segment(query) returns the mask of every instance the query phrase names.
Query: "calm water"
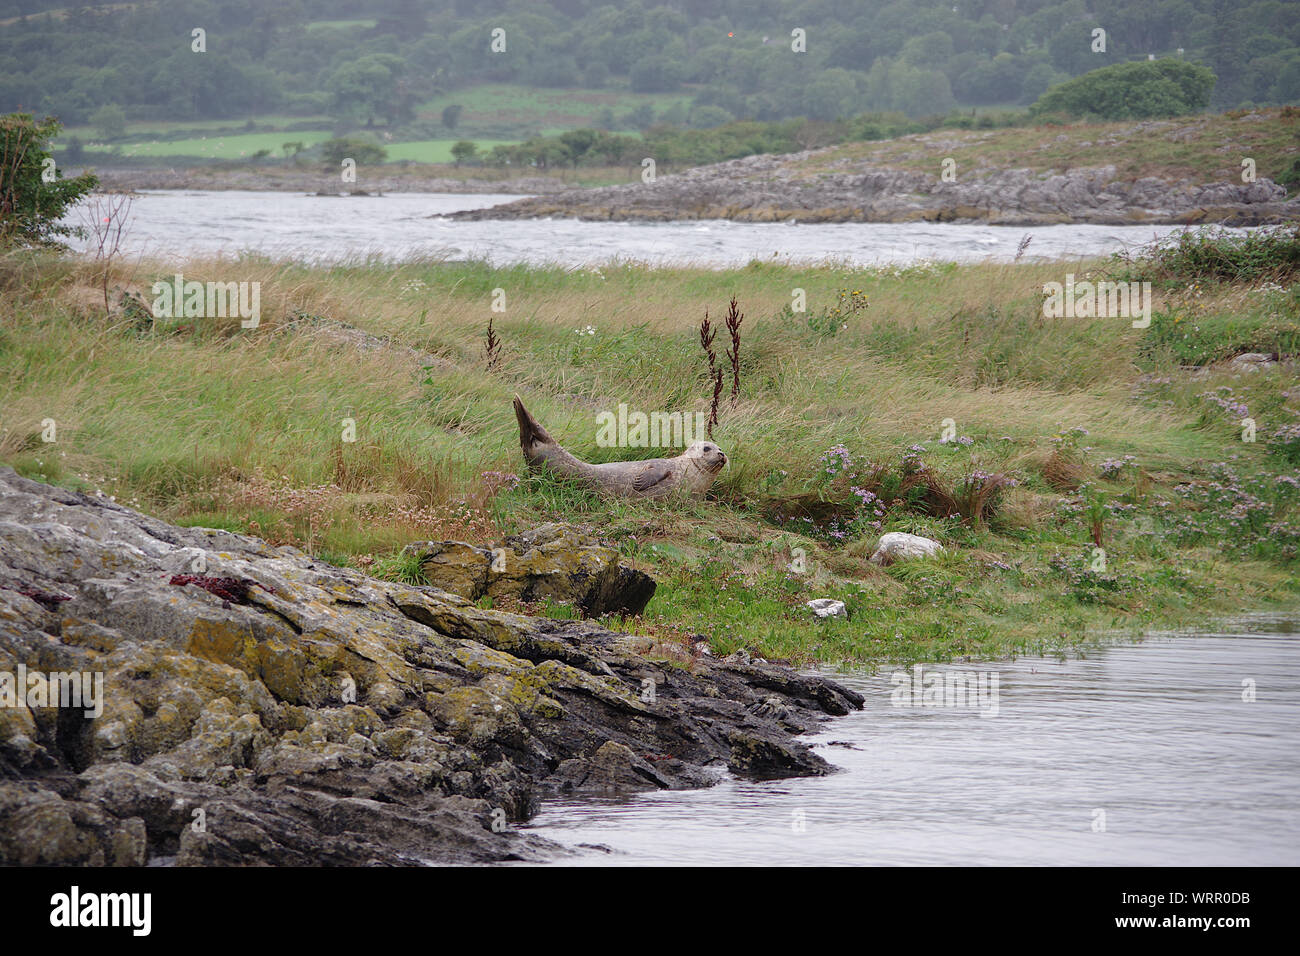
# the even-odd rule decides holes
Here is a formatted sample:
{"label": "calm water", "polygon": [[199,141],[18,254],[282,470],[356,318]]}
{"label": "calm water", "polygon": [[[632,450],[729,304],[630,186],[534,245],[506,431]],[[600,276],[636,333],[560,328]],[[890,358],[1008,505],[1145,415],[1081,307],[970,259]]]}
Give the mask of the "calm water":
{"label": "calm water", "polygon": [[124,252],[182,259],[197,254],[233,254],[253,250],[274,256],[326,261],[376,254],[392,259],[420,257],[485,258],[496,264],[556,262],[568,266],[585,266],[620,259],[718,266],[742,265],[755,258],[794,261],[844,260],[859,265],[907,263],[923,260],[966,261],[1013,258],[1023,235],[1033,235],[1027,255],[1044,258],[1086,258],[1142,244],[1180,227],[1066,225],[1035,227],[935,224],[746,224],[719,220],[673,223],[595,223],[564,219],[510,222],[460,222],[439,218],[452,211],[490,206],[520,198],[500,195],[396,194],[380,197],[321,197],[290,193],[246,192],[154,191],[135,200]]}
{"label": "calm water", "polygon": [[[892,707],[892,667],[876,675],[839,678],[868,697],[864,711],[828,723],[824,734],[806,739],[843,772],[823,778],[753,783],[729,778],[707,790],[648,794],[619,801],[550,804],[529,828],[565,845],[600,844],[611,852],[584,850],[570,862],[582,865],[929,864],[1300,865],[1300,624],[1260,616],[1229,632],[1163,637],[1091,651],[1085,660],[1023,659],[1011,663],[935,666],[935,672],[984,670],[998,672],[998,713],[984,718],[976,708]],[[1255,702],[1241,700],[1245,679],[1255,680]]]}

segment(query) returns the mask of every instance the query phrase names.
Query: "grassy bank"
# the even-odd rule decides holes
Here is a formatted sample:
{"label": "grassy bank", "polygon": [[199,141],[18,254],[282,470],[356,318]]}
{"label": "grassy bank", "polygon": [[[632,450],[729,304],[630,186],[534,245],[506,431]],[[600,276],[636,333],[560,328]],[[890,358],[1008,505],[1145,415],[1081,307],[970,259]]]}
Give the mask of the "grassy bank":
{"label": "grassy bank", "polygon": [[[1300,399],[1296,372],[1287,362],[1249,373],[1225,360],[1242,351],[1288,352],[1294,347],[1300,288],[1285,261],[1270,250],[1235,271],[1187,248],[1156,263],[1069,263],[858,269],[762,264],[725,272],[618,265],[582,270],[429,262],[312,268],[257,259],[186,262],[185,279],[261,282],[261,326],[243,331],[236,320],[155,320],[115,292],[106,316],[95,264],[17,254],[0,259],[0,459],[27,476],[104,494],[170,520],[256,534],[382,575],[418,579],[401,546],[430,537],[486,542],[548,519],[590,523],[661,583],[643,619],[608,623],[673,639],[708,633],[718,654],[743,646],[763,655],[800,660],[920,660],[996,656],[1070,646],[1101,630],[1179,625],[1234,611],[1292,606],[1298,596]],[[704,503],[612,501],[524,471],[509,399],[517,391],[557,439],[588,460],[655,456],[656,450],[598,447],[596,415],[626,402],[632,410],[707,411],[712,393],[696,328],[706,309],[718,320],[734,294],[743,313],[739,400],[731,404],[729,371],[714,437],[732,460]],[[1044,319],[1042,284],[1106,270],[1153,281],[1157,308],[1148,330],[1118,318]],[[929,535],[947,547],[941,558],[880,568],[867,562],[880,533],[895,530]],[[143,262],[112,268],[108,284],[140,292],[177,270]],[[816,621],[803,602],[822,596],[846,601],[849,620]],[[488,372],[482,338],[490,315],[501,341],[498,370]],[[493,289],[504,289],[506,312],[492,314]],[[1254,418],[1256,441],[1243,441],[1242,417]],[[807,311],[790,308],[796,288],[805,291]],[[568,617],[573,610],[553,605],[535,611]]]}
{"label": "grassy bank", "polygon": [[1041,173],[1114,165],[1121,179],[1157,178],[1174,181],[1186,179],[1196,183],[1242,182],[1242,159],[1254,159],[1256,175],[1286,184],[1292,193],[1300,184],[1296,148],[1300,125],[1300,108],[1285,107],[1252,111],[1243,110],[1162,120],[1022,126],[990,130],[961,130],[945,129],[878,142],[849,143],[794,162],[792,171],[807,177],[864,166],[937,173],[942,159],[952,157],[959,177],[997,170],[1028,168]]}

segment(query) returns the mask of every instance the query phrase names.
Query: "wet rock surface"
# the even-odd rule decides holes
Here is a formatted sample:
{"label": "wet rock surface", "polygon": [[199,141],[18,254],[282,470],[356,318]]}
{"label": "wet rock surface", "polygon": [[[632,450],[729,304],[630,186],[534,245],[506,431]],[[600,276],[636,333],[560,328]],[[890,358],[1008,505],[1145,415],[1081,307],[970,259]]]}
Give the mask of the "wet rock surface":
{"label": "wet rock surface", "polygon": [[[829,681],[742,657],[722,661],[582,621],[555,621],[481,609],[450,591],[381,581],[316,561],[304,553],[224,531],[174,527],[111,502],[40,484],[0,468],[0,864],[405,865],[551,859],[560,848],[514,827],[550,795],[700,786],[729,771],[757,777],[825,774],[833,769],[794,736],[861,706],[862,697]],[[74,706],[54,707],[62,674],[101,675],[103,692]]]}
{"label": "wet rock surface", "polygon": [[572,217],[593,220],[669,220],[724,219],[749,222],[979,222],[1005,225],[1098,224],[1113,225],[1218,223],[1239,226],[1267,224],[1300,218],[1300,199],[1286,200],[1285,188],[1264,177],[1252,183],[1230,182],[1203,183],[1155,178],[1121,179],[1114,166],[1082,167],[1052,173],[1027,169],[973,169],[946,183],[938,175],[837,161],[831,170],[809,175],[799,164],[818,156],[818,150],[786,155],[757,155],[660,176],[655,182],[563,191],[478,210],[453,213],[451,218],[473,220]]}

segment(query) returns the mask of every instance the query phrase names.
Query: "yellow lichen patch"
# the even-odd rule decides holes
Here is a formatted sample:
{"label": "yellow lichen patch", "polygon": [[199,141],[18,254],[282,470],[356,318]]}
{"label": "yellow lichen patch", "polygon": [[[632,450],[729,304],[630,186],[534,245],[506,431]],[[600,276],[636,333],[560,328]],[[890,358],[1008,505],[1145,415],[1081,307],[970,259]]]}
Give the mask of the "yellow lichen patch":
{"label": "yellow lichen patch", "polygon": [[516,674],[533,666],[530,662],[522,660],[504,652],[470,641],[463,641],[451,651],[453,659],[472,674],[481,675],[493,673]]}
{"label": "yellow lichen patch", "polygon": [[216,619],[197,617],[192,623],[186,649],[192,654],[201,658],[235,667],[250,675],[256,675],[258,670],[257,643],[248,624],[230,619]]}

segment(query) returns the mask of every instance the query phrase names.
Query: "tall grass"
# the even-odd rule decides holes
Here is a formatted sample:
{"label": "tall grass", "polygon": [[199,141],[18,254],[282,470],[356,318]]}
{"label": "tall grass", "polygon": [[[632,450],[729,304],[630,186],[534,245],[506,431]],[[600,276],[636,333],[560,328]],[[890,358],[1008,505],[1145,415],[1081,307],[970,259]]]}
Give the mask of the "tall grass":
{"label": "tall grass", "polygon": [[[108,317],[91,264],[27,254],[0,256],[0,459],[31,476],[103,493],[178,522],[218,525],[309,548],[327,558],[410,578],[399,549],[413,540],[447,537],[486,541],[545,519],[577,520],[599,528],[630,558],[649,565],[662,585],[645,621],[611,625],[710,633],[720,651],[743,645],[783,657],[835,659],[1007,652],[1075,640],[1085,628],[1160,619],[1208,606],[1152,576],[1161,559],[1144,538],[1119,531],[1217,459],[1260,470],[1281,467],[1265,441],[1249,446],[1199,395],[1230,376],[1186,382],[1168,351],[1139,351],[1149,335],[1122,319],[1043,319],[1041,285],[1104,267],[1098,262],[862,269],[832,262],[804,268],[761,262],[727,272],[614,262],[595,269],[491,266],[482,262],[357,262],[321,267],[251,257],[186,261],[185,279],[261,282],[262,325],[242,330],[238,318],[150,322],[120,305],[126,294],[151,302],[150,284],[179,270],[158,262],[114,263]],[[671,450],[601,447],[596,416],[625,402],[634,411],[708,412],[715,383],[699,353],[699,317],[725,314],[733,297],[745,317],[736,401],[720,403],[714,437],[732,460],[706,502],[615,501],[524,470],[510,398],[517,391],[547,429],[577,455],[595,461],[675,453]],[[1109,489],[1106,543],[1132,561],[1134,588],[1091,601],[1095,592],[1049,564],[1054,552],[1091,546],[1091,528],[1077,489],[1086,479]],[[1294,549],[1281,531],[1243,556],[1220,600],[1260,605],[1284,596]],[[867,562],[877,536],[887,529],[929,534],[951,547],[946,563],[885,572]],[[845,315],[833,337],[791,310],[796,288],[805,290],[808,313],[831,312],[847,288],[871,303]],[[1292,372],[1278,368],[1249,400],[1284,424]],[[1136,455],[1146,483],[1097,477],[1095,460]],[[837,595],[850,605],[849,622],[813,622],[802,602]],[[1182,557],[1191,580],[1202,574],[1217,524]],[[1241,289],[1225,286],[1200,305],[1239,310]],[[841,446],[856,470],[827,475],[827,454]],[[498,340],[491,374],[484,365],[483,332],[490,318]],[[1062,452],[1053,436],[1084,428],[1088,439]],[[1273,522],[1289,522],[1288,499],[1268,497]],[[807,572],[788,572],[794,547],[810,555]],[[924,481],[901,466],[907,454],[924,461]],[[507,312],[490,311],[497,288],[506,290]],[[57,442],[41,439],[47,420],[57,422]],[[956,438],[938,441],[950,419]]]}

